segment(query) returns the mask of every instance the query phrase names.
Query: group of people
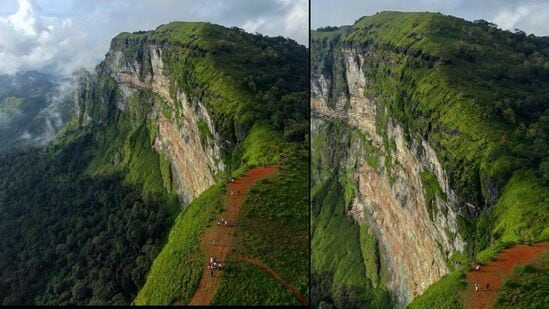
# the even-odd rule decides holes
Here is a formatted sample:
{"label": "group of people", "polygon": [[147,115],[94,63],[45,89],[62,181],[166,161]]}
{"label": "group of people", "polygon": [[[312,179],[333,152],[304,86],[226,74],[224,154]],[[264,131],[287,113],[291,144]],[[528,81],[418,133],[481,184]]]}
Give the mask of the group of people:
{"label": "group of people", "polygon": [[223,218],[222,217],[220,221],[218,221],[218,226],[226,226],[228,225],[228,221]]}
{"label": "group of people", "polygon": [[[480,287],[479,283],[475,283],[475,291],[477,292],[479,291]],[[486,283],[485,289],[486,291],[489,290],[489,285],[490,287],[489,283]]]}
{"label": "group of people", "polygon": [[222,264],[217,261],[215,257],[210,257],[210,259],[208,265],[208,270],[209,270],[212,277],[214,276],[214,270],[216,269],[220,270],[222,268]]}
{"label": "group of people", "polygon": [[[214,274],[214,270],[216,269],[220,270],[222,266],[222,264],[217,261],[215,257],[211,256],[209,260],[208,265],[208,269],[210,272],[210,274],[213,278]],[[229,222],[222,217],[220,221],[218,221],[218,226],[227,226]],[[231,190],[231,196],[235,196],[235,191]],[[215,246],[216,244],[216,239],[212,240],[212,244]],[[230,182],[233,183],[235,182],[235,178],[231,178]],[[237,193],[239,196],[240,192],[238,189]]]}
{"label": "group of people", "polygon": [[[475,264],[474,263],[473,268],[476,272],[480,272],[481,267],[480,264]],[[477,293],[480,289],[480,285],[479,283],[475,283],[475,290]],[[486,291],[489,290],[490,283],[486,283],[485,288]]]}

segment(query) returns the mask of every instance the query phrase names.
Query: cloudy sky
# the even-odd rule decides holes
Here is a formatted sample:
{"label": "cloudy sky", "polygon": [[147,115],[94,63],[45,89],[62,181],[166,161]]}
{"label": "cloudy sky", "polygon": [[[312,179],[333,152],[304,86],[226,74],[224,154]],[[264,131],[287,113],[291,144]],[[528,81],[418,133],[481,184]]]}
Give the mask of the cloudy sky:
{"label": "cloudy sky", "polygon": [[457,16],[469,20],[484,19],[497,24],[501,28],[507,30],[521,29],[528,34],[532,33],[541,36],[549,35],[549,1],[545,0],[348,0],[335,2],[331,0],[311,0],[311,25],[313,29],[329,25],[342,25],[353,24],[355,20],[363,16],[371,15],[384,10],[409,11],[428,11]]}
{"label": "cloudy sky", "polygon": [[155,29],[158,25],[176,20],[193,21],[207,21],[228,26],[237,26],[249,32],[259,32],[266,35],[290,37],[302,44],[308,44],[308,0],[116,0],[0,0],[0,74],[11,74],[21,70],[50,70],[67,74],[82,66],[90,68],[99,62],[107,51],[112,37],[121,32]]}

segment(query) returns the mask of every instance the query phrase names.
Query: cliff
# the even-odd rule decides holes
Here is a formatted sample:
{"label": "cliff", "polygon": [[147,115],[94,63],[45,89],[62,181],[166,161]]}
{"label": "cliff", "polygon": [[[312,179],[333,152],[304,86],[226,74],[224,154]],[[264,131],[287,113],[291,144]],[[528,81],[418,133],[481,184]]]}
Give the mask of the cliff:
{"label": "cliff", "polygon": [[[281,111],[276,116],[300,103],[300,99],[291,99],[292,95],[303,89],[303,80],[290,87],[283,88],[287,84],[277,84],[277,88],[271,89],[273,81],[283,82],[285,70],[299,70],[305,51],[296,42],[250,35],[237,28],[231,29],[207,23],[174,22],[149,32],[123,33],[114,38],[105,59],[97,68],[94,74],[83,77],[76,95],[77,105],[74,121],[79,126],[109,122],[107,114],[98,113],[97,103],[106,105],[106,109],[116,107],[118,112],[131,116],[131,127],[146,123],[148,130],[154,134],[153,148],[169,162],[174,189],[185,206],[227,173],[248,164],[273,163],[278,159],[277,145],[254,154],[249,154],[250,142],[245,140],[254,132],[264,129],[276,135],[281,135],[304,117],[271,120],[258,112],[263,104],[270,104],[270,110]],[[282,70],[272,70],[272,76],[264,76],[277,63],[282,64]],[[297,133],[297,139],[304,139],[304,129]],[[283,46],[276,53],[274,48],[277,44]],[[255,52],[255,57],[244,56]]]}
{"label": "cliff", "polygon": [[[547,229],[539,223],[514,225],[507,222],[510,212],[517,214],[523,222],[534,222],[536,216],[547,216],[547,204],[537,197],[538,192],[546,192],[542,156],[520,148],[529,143],[536,145],[541,152],[548,153],[539,126],[546,126],[542,116],[548,105],[538,106],[527,114],[517,106],[505,106],[505,101],[528,102],[533,96],[546,97],[546,92],[521,82],[528,73],[519,69],[526,63],[542,68],[547,55],[530,56],[519,52],[518,40],[526,40],[540,51],[546,42],[537,38],[518,38],[513,34],[503,32],[486,23],[472,23],[442,14],[382,12],[373,16],[361,18],[352,26],[316,31],[312,35],[312,68],[313,150],[313,180],[319,185],[329,180],[329,173],[338,175],[335,179],[347,188],[345,215],[352,218],[360,226],[365,226],[377,242],[380,256],[378,270],[365,264],[366,274],[375,288],[378,275],[401,307],[409,303],[439,279],[453,270],[462,266],[478,252],[489,247],[492,251],[510,241],[525,241],[524,235],[530,233],[547,237]],[[528,184],[534,184],[531,191],[523,194],[526,206],[519,207],[506,201],[514,188]],[[316,243],[321,245],[324,231],[320,227],[313,233],[313,257]],[[546,75],[540,73],[534,77],[538,83],[547,84]],[[344,139],[340,145],[328,147],[330,139]],[[506,88],[512,83],[520,91],[510,94]],[[515,165],[527,156],[532,160],[527,164]],[[520,130],[521,125],[532,129],[529,135]],[[518,115],[511,120],[506,116],[510,111]],[[327,207],[321,198],[317,207]],[[318,268],[334,268],[329,263]]]}

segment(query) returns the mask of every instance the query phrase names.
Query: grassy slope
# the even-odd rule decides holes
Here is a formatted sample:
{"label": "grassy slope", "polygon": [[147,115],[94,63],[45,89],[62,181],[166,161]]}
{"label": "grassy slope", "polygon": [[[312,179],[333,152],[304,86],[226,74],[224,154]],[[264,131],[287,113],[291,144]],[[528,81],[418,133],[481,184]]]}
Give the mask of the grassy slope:
{"label": "grassy slope", "polygon": [[465,276],[465,270],[457,270],[443,277],[433,284],[421,295],[415,299],[407,308],[461,308],[461,301],[460,297],[461,293],[466,287]]}
{"label": "grassy slope", "polygon": [[[492,207],[492,211],[485,213],[478,219],[464,220],[462,232],[468,241],[467,253],[470,259],[476,255],[476,259],[488,260],[504,247],[520,242],[546,240],[549,236],[549,230],[544,223],[549,212],[547,160],[549,149],[546,142],[547,130],[547,103],[549,84],[546,64],[549,58],[546,38],[527,37],[498,30],[488,25],[470,23],[458,18],[430,13],[412,13],[384,12],[360,19],[353,27],[330,32],[312,32],[313,68],[333,76],[334,86],[334,96],[345,95],[345,76],[339,79],[336,68],[330,68],[327,50],[340,43],[358,48],[374,45],[377,56],[396,60],[396,65],[366,59],[367,77],[370,81],[366,95],[374,96],[388,108],[389,116],[396,118],[406,127],[410,138],[420,134],[427,137],[449,173],[451,184],[463,199],[483,208]],[[459,289],[459,276],[457,271],[424,293],[434,298],[452,300]],[[439,288],[450,285],[456,288]]]}
{"label": "grassy slope", "polygon": [[[308,179],[307,150],[301,147],[286,144],[283,151],[288,156],[282,160],[276,173],[267,179],[259,182],[254,186],[242,207],[239,219],[240,225],[236,228],[235,253],[239,255],[257,258],[270,267],[286,281],[299,290],[304,295],[308,295],[309,279],[309,242],[308,233],[309,221],[307,205],[309,192]],[[231,275],[223,277],[220,289],[213,302],[219,304],[227,301],[231,304],[237,304],[241,301],[249,301],[244,295],[228,292],[237,286],[241,289],[250,289],[261,291],[258,295],[253,296],[253,302],[243,302],[247,304],[261,305],[276,304],[279,299],[283,303],[298,304],[294,298],[289,303],[287,299],[288,292],[284,288],[270,289],[273,284],[279,284],[256,274],[248,280],[242,281],[241,275]],[[250,268],[236,261],[236,268]]]}
{"label": "grassy slope", "polygon": [[240,263],[228,263],[224,271],[222,283],[211,304],[214,305],[240,305],[244,304],[255,305],[300,305],[297,301],[284,287],[262,270],[253,265]]}
{"label": "grassy slope", "polygon": [[547,306],[547,292],[549,289],[549,253],[545,252],[536,262],[526,265],[516,267],[513,274],[504,282],[503,286],[496,296],[495,307],[500,308],[543,308]]}
{"label": "grassy slope", "polygon": [[135,299],[135,304],[139,305],[150,304],[185,304],[190,300],[200,280],[203,268],[203,262],[206,258],[200,249],[199,238],[204,228],[210,226],[211,222],[223,207],[224,188],[220,185],[216,185],[207,190],[191,203],[177,218],[169,236],[168,241],[154,262],[149,273],[145,284]]}

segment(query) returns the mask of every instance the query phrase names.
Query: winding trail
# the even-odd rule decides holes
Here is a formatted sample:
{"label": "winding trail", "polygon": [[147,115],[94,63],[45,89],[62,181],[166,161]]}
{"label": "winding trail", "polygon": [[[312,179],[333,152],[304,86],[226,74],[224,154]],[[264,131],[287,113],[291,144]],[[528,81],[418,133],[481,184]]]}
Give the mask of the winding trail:
{"label": "winding trail", "polygon": [[[514,266],[528,263],[533,261],[537,258],[544,252],[549,249],[549,242],[546,241],[529,246],[527,245],[517,245],[508,249],[504,250],[498,254],[495,261],[482,265],[480,271],[472,271],[467,274],[467,286],[463,296],[463,300],[464,308],[470,309],[493,308],[496,295],[505,279],[512,274]],[[480,285],[479,291],[475,293],[475,282]],[[486,282],[490,285],[488,290],[486,290]]]}
{"label": "winding trail", "polygon": [[[207,257],[215,257],[217,261],[223,264],[231,249],[231,245],[235,235],[232,227],[238,220],[240,208],[244,201],[248,192],[258,180],[268,177],[276,171],[276,166],[269,166],[267,167],[256,167],[250,170],[233,182],[227,183],[226,188],[225,206],[223,212],[216,218],[211,227],[207,228],[201,238],[201,246]],[[190,301],[189,305],[209,305],[220,285],[221,281],[222,271],[214,271],[214,276],[212,277],[208,269],[207,260],[205,260],[203,273],[197,289]],[[229,226],[217,226],[221,218],[227,220]],[[235,195],[230,195],[232,191]]]}
{"label": "winding trail", "polygon": [[284,286],[302,305],[308,306],[309,304],[308,299],[303,296],[297,289],[287,282],[282,279],[277,273],[265,264],[258,260],[253,258],[242,256],[237,256],[236,259],[237,260],[249,263],[254,265],[260,268],[266,272],[274,279]]}

